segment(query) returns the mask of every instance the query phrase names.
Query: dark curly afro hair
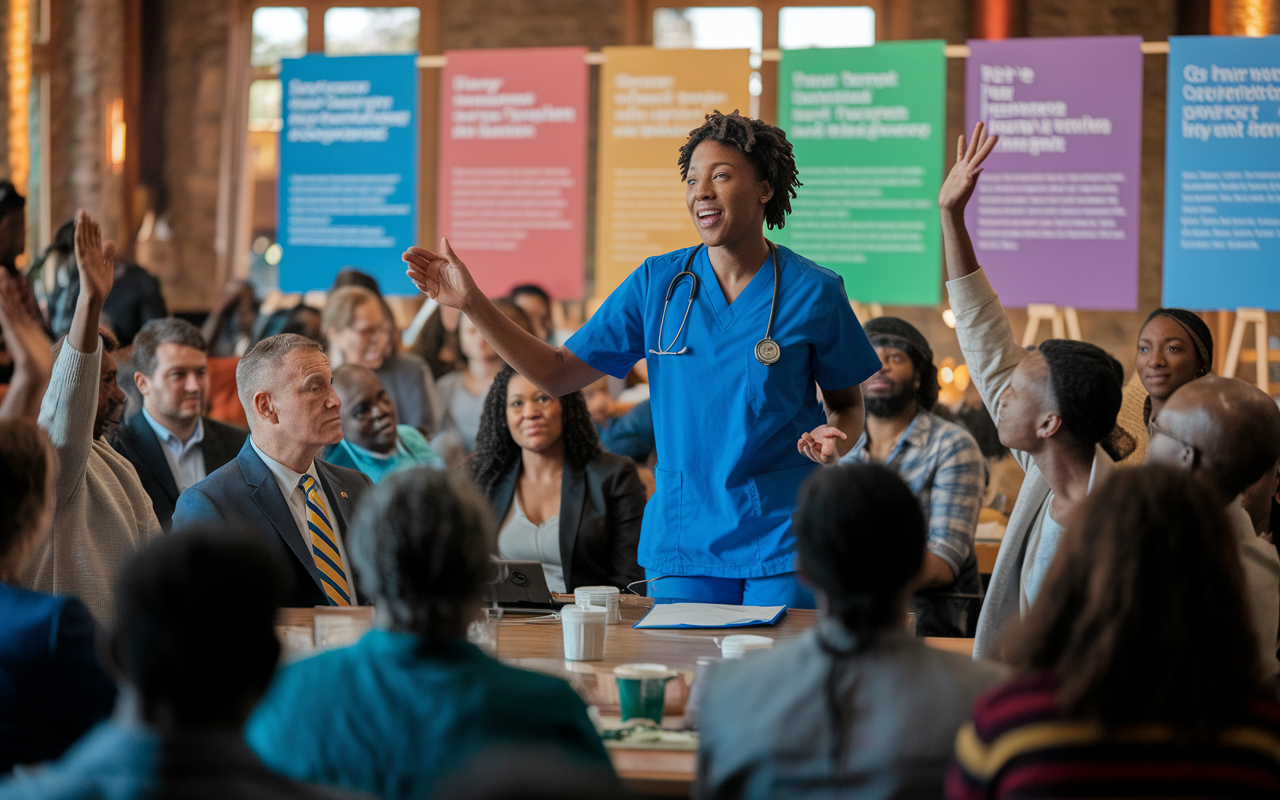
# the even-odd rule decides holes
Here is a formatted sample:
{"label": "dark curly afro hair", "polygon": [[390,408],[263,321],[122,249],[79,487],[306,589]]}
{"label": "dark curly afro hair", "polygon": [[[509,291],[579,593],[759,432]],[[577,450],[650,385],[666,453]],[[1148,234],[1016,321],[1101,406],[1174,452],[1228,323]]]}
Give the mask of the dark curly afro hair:
{"label": "dark curly afro hair", "polygon": [[706,123],[690,132],[687,142],[680,148],[678,162],[682,178],[687,178],[691,158],[698,145],[705,141],[713,141],[737,147],[754,167],[758,179],[768,182],[774,191],[765,208],[765,221],[771,230],[785,227],[785,218],[791,211],[791,199],[796,198],[796,187],[801,186],[791,144],[781,129],[759,120],[742,116],[735,110],[727,116],[717,110],[706,116]]}
{"label": "dark curly afro hair", "polygon": [[[521,448],[512,437],[507,423],[506,412],[508,386],[512,376],[518,374],[508,365],[495,378],[486,398],[479,426],[475,451],[467,464],[468,471],[477,484],[488,495],[496,481],[506,474],[521,457]],[[562,410],[562,435],[565,446],[565,459],[571,466],[581,469],[603,451],[582,392],[576,391],[559,398]]]}

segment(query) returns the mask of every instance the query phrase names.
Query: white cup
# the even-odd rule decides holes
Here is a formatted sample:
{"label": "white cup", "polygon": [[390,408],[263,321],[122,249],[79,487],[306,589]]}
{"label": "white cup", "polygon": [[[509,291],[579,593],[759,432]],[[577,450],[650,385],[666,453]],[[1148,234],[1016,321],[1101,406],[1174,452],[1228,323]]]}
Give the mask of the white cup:
{"label": "white cup", "polygon": [[726,637],[720,642],[722,657],[726,659],[737,659],[752,651],[772,649],[773,643],[773,638],[754,635],[732,635]]}
{"label": "white cup", "polygon": [[562,627],[565,659],[572,661],[599,661],[604,659],[607,611],[604,607],[593,607],[565,606],[561,611]]}
{"label": "white cup", "polygon": [[577,588],[574,593],[575,603],[578,607],[604,607],[608,612],[607,624],[617,624],[621,623],[619,599],[620,593],[617,587],[611,586],[587,586]]}

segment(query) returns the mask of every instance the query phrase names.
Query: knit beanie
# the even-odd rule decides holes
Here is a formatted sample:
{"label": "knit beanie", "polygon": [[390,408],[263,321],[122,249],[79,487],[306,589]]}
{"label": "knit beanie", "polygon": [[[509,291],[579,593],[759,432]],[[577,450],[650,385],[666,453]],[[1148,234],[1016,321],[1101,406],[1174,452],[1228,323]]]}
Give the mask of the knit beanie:
{"label": "knit beanie", "polygon": [[873,347],[890,347],[904,352],[911,358],[915,371],[920,377],[920,384],[917,394],[917,403],[923,410],[931,410],[936,404],[940,389],[932,350],[926,338],[913,326],[902,318],[883,316],[870,320],[863,328]]}

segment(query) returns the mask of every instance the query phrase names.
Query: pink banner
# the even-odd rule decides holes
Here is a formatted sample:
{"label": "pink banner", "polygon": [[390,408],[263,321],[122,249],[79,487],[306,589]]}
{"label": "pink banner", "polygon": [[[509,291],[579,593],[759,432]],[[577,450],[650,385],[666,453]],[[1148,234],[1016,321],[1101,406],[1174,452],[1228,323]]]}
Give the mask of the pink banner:
{"label": "pink banner", "polygon": [[515,284],[538,283],[557,299],[581,298],[583,294],[588,67],[584,61],[585,47],[564,48],[448,51],[442,82],[438,230],[466,262],[482,290],[491,296],[506,294]]}

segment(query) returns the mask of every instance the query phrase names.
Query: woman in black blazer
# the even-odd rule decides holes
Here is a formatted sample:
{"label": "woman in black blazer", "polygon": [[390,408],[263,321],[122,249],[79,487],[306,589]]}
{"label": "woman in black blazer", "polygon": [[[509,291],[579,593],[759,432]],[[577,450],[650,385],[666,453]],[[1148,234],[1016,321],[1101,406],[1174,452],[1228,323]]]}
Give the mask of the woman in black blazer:
{"label": "woman in black blazer", "polygon": [[571,592],[579,586],[611,585],[625,591],[629,584],[644,580],[644,571],[637,563],[637,548],[646,496],[633,460],[603,452],[581,392],[558,398],[546,394],[507,366],[497,375],[486,398],[474,454],[467,467],[494,507],[499,527],[498,554],[505,559],[541,561],[552,590]]}

